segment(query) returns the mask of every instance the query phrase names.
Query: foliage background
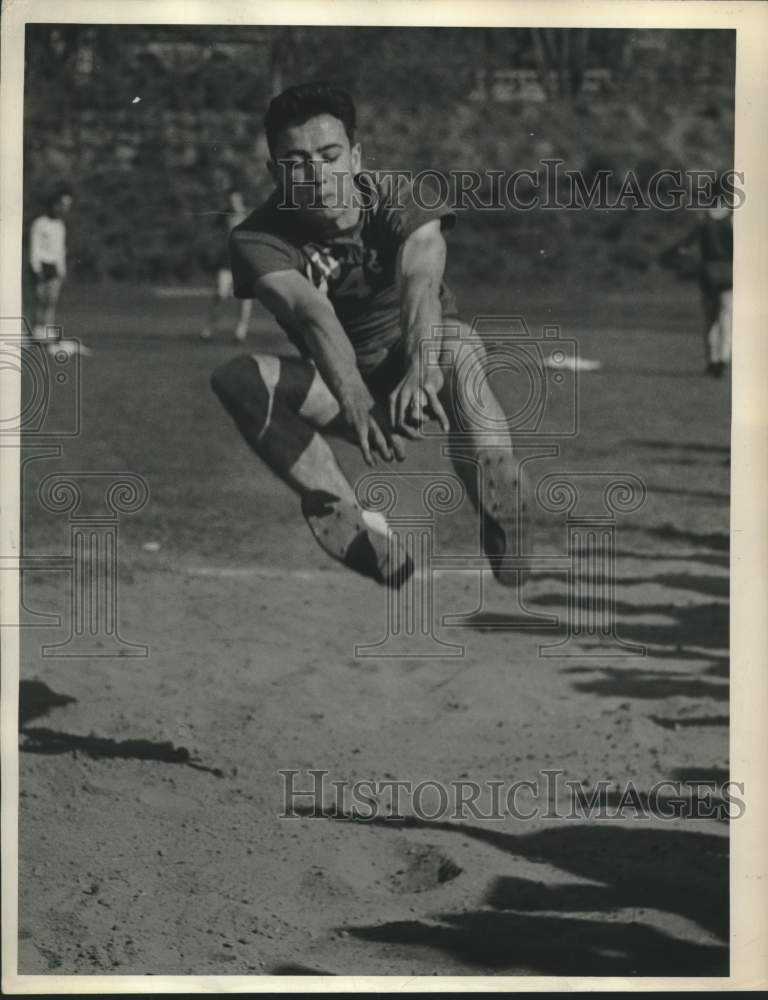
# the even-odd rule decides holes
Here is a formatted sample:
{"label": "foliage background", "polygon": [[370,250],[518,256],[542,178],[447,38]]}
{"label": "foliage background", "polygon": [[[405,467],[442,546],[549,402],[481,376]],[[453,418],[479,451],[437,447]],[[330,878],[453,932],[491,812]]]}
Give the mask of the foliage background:
{"label": "foliage background", "polygon": [[[69,225],[70,271],[75,281],[193,282],[209,272],[215,248],[214,223],[230,184],[241,186],[253,206],[268,192],[262,117],[268,99],[288,83],[325,77],[349,88],[356,97],[366,166],[395,169],[535,170],[543,158],[563,158],[566,168],[581,170],[587,181],[602,168],[619,177],[632,169],[642,182],[658,169],[727,169],[733,165],[735,33],[731,31],[532,29],[109,26],[40,24],[27,26],[25,93],[25,232],[48,192],[62,180],[74,186],[77,201]],[[689,223],[685,211],[505,211],[464,213],[452,237],[452,267],[465,280],[546,285],[592,281],[621,285],[639,282],[661,249]],[[505,91],[504,74],[512,70],[533,72],[540,86],[536,97]],[[601,85],[588,87],[590,70]]]}

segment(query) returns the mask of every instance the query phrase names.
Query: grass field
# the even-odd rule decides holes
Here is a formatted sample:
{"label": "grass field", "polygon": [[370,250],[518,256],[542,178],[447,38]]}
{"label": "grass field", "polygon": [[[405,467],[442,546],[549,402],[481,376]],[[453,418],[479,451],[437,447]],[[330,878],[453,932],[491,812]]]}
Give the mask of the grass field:
{"label": "grass field", "polygon": [[[210,371],[237,350],[226,327],[211,344],[196,339],[208,305],[204,296],[160,297],[150,289],[66,289],[60,310],[64,332],[93,348],[81,368],[82,431],[52,456],[49,439],[29,437],[24,474],[24,551],[41,562],[26,573],[22,678],[20,973],[241,973],[662,975],[726,974],[728,966],[728,824],[716,819],[523,819],[354,823],[324,818],[280,819],[281,768],[325,768],[337,779],[533,780],[547,767],[585,784],[610,781],[613,796],[631,780],[645,794],[659,779],[724,782],[728,776],[729,383],[705,378],[695,288],[665,283],[630,296],[590,290],[544,297],[502,288],[459,288],[465,316],[520,314],[534,333],[554,324],[602,369],[579,377],[578,434],[553,440],[559,453],[537,464],[538,473],[634,475],[648,488],[645,505],[616,521],[616,607],[619,636],[648,650],[643,658],[603,656],[596,643],[582,641],[568,658],[541,656],[539,647],[564,637],[574,609],[563,570],[534,571],[525,602],[536,615],[558,615],[556,627],[516,628],[510,593],[478,573],[441,573],[436,587],[437,614],[464,615],[464,627],[444,630],[446,641],[464,646],[463,657],[359,657],[353,649],[382,637],[384,592],[332,563],[311,539],[292,496],[252,456],[208,387]],[[44,559],[69,553],[71,520],[42,507],[36,490],[46,475],[127,472],[144,478],[151,496],[139,512],[119,517],[117,623],[123,640],[148,646],[149,656],[43,656],[40,647],[67,639],[72,598],[67,574]],[[467,554],[477,545],[475,520],[464,506],[436,523],[436,553]],[[532,538],[535,552],[566,553],[565,516],[541,513]],[[435,440],[412,448],[402,473],[447,471]],[[252,349],[281,349],[281,334],[259,313],[251,331]],[[69,421],[70,398],[53,392],[48,432]],[[353,448],[341,444],[339,456],[353,480],[367,470]],[[103,480],[82,479],[86,507],[103,496]],[[516,407],[513,378],[496,383],[506,407]],[[404,476],[405,511],[418,511]],[[62,615],[60,626],[37,616]]]}

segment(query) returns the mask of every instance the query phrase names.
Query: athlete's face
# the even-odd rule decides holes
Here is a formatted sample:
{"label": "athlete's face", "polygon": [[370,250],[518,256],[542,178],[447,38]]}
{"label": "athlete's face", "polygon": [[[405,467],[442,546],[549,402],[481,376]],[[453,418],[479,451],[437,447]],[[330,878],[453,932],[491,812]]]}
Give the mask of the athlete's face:
{"label": "athlete's face", "polygon": [[352,177],[361,170],[360,144],[351,145],[343,123],[332,115],[321,114],[301,124],[287,127],[278,136],[269,167],[273,179],[290,204],[296,204],[300,211],[320,221],[333,222],[352,208],[354,193]]}

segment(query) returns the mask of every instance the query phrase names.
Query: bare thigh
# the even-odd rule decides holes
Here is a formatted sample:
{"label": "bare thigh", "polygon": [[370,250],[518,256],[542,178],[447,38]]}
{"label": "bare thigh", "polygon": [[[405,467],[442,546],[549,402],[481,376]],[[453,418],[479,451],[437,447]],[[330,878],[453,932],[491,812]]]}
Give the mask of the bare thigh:
{"label": "bare thigh", "polygon": [[339,404],[317,370],[313,362],[303,358],[263,354],[255,354],[251,357],[258,365],[262,377],[272,398],[279,401],[318,430],[332,431],[337,423],[341,423]]}
{"label": "bare thigh", "polygon": [[217,294],[220,299],[225,300],[232,296],[233,286],[233,277],[232,273],[229,269],[221,268],[217,273]]}

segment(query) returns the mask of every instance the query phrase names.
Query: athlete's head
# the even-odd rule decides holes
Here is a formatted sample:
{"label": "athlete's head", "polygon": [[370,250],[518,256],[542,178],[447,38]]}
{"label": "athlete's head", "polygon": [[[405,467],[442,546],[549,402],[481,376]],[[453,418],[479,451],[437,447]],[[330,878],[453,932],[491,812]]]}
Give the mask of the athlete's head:
{"label": "athlete's head", "polygon": [[360,146],[355,141],[356,109],[348,92],[323,82],[297,85],[289,88],[271,101],[265,118],[265,129],[271,158],[268,165],[273,179],[288,203],[296,205],[300,211],[321,221],[331,222],[352,206],[354,194],[352,179],[360,170],[361,162]]}
{"label": "athlete's head", "polygon": [[70,212],[73,200],[71,189],[63,187],[58,189],[51,194],[46,204],[46,210],[49,217],[56,218],[61,218]]}

